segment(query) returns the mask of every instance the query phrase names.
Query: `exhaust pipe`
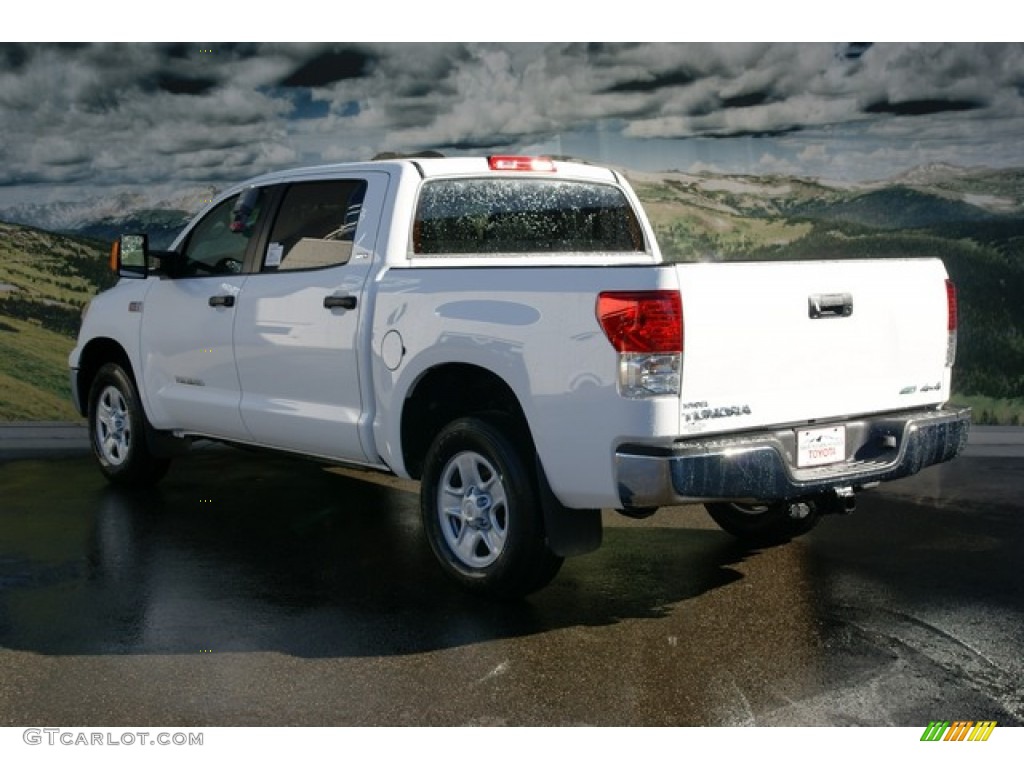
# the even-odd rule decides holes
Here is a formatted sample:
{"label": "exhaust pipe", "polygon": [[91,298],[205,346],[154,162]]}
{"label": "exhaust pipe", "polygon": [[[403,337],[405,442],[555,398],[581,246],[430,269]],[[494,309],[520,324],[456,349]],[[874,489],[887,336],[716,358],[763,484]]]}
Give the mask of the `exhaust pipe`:
{"label": "exhaust pipe", "polygon": [[814,510],[815,506],[812,501],[797,501],[789,503],[788,514],[791,519],[796,520],[801,520],[808,517]]}

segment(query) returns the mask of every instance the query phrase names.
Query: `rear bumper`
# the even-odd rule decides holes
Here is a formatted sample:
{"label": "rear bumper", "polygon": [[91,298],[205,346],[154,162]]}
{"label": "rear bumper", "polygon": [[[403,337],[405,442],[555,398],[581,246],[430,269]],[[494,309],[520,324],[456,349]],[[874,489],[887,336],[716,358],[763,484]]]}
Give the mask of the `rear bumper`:
{"label": "rear bumper", "polygon": [[820,495],[840,487],[862,487],[915,474],[925,467],[950,460],[961,452],[966,443],[970,425],[971,409],[944,409],[880,415],[834,422],[846,426],[848,458],[843,462],[822,467],[796,468],[796,430],[784,429],[727,437],[720,436],[681,441],[670,448],[623,444],[616,453],[615,464],[620,500],[624,508],[654,507],[708,500],[764,501],[806,498]]}

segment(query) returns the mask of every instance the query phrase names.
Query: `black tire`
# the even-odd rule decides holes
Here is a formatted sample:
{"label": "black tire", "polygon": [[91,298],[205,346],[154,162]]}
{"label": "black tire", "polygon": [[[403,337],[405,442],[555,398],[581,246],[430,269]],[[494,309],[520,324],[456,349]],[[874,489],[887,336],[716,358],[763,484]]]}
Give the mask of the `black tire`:
{"label": "black tire", "polygon": [[121,366],[115,363],[107,363],[99,369],[90,387],[88,420],[91,447],[102,472],[110,482],[125,486],[144,486],[156,483],[166,472],[170,464],[170,459],[154,456],[149,449],[146,436],[147,423],[134,382]]}
{"label": "black tire", "polygon": [[812,503],[807,506],[807,514],[801,517],[791,514],[791,502],[774,502],[759,504],[725,503],[709,503],[705,506],[712,519],[724,530],[743,542],[758,545],[772,545],[784,543],[813,529],[819,519],[819,514]]}
{"label": "black tire", "polygon": [[421,485],[421,513],[428,542],[444,571],[467,589],[496,599],[519,599],[547,585],[557,574],[564,560],[547,549],[541,507],[533,468],[507,426],[473,417],[456,420],[442,429],[426,454]]}

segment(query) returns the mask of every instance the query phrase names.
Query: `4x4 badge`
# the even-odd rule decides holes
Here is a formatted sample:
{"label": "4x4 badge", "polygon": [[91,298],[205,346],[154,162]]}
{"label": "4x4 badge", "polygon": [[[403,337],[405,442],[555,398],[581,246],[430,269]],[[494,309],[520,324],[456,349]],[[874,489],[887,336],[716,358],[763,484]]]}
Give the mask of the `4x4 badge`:
{"label": "4x4 badge", "polygon": [[686,423],[698,422],[709,419],[717,419],[750,415],[752,412],[748,404],[739,406],[732,406],[712,408],[705,408],[684,412],[682,415]]}

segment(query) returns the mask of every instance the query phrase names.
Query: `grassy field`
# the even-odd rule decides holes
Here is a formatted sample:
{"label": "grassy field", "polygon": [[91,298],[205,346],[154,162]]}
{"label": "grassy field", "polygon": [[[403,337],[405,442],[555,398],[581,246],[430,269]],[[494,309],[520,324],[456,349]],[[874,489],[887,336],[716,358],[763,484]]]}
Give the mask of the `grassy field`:
{"label": "grassy field", "polygon": [[16,286],[27,299],[71,307],[81,307],[101,285],[111,284],[106,262],[106,246],[102,243],[57,235],[32,228],[0,223],[0,282]]}
{"label": "grassy field", "polygon": [[973,424],[980,425],[1024,426],[1024,398],[995,398],[978,395],[963,395],[955,394],[953,400],[958,405],[971,407],[973,411]]}
{"label": "grassy field", "polygon": [[73,338],[43,328],[37,323],[3,316],[0,320],[0,383],[0,421],[27,420],[76,420],[80,418],[72,406],[68,381],[67,357],[74,344]]}
{"label": "grassy field", "polygon": [[725,191],[705,192],[683,187],[679,184],[639,182],[635,187],[656,235],[663,255],[672,260],[689,261],[720,257],[725,254],[740,253],[769,246],[786,246],[808,235],[813,228],[810,222],[791,222],[773,209],[752,211],[740,205]]}
{"label": "grassy field", "polygon": [[114,280],[106,268],[106,249],[103,244],[83,239],[66,237],[25,227],[0,223],[0,420],[75,420],[79,418],[71,403],[68,381],[67,357],[73,346],[81,311],[90,298]]}

